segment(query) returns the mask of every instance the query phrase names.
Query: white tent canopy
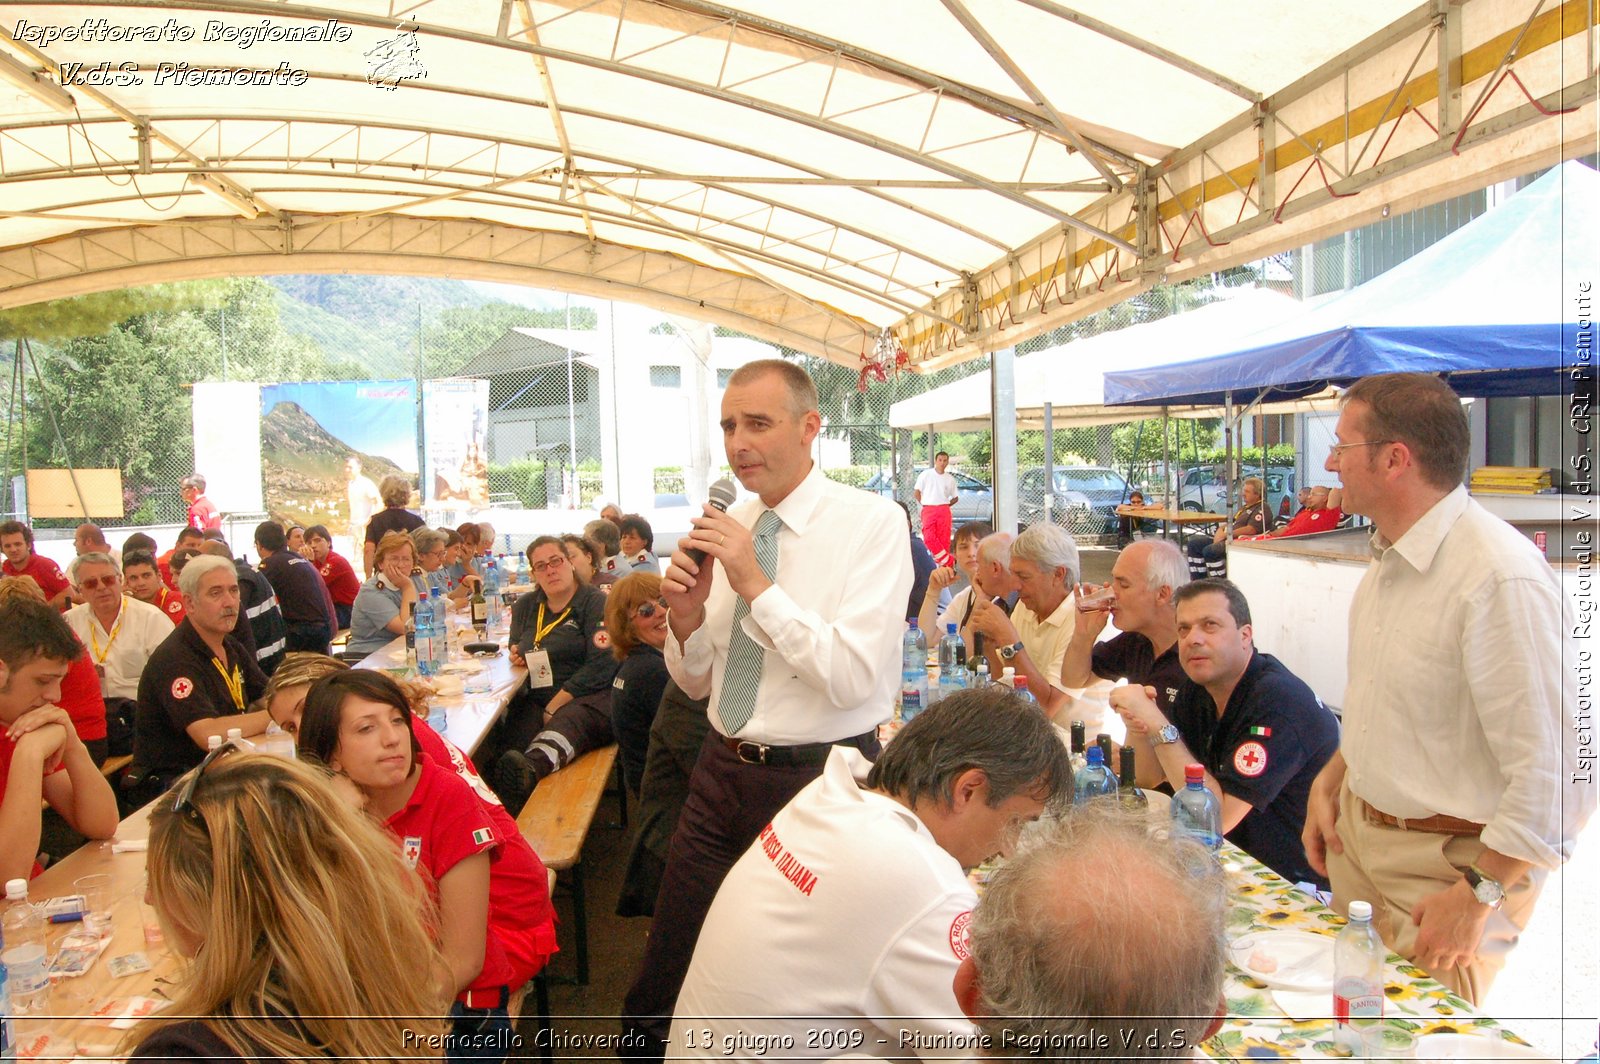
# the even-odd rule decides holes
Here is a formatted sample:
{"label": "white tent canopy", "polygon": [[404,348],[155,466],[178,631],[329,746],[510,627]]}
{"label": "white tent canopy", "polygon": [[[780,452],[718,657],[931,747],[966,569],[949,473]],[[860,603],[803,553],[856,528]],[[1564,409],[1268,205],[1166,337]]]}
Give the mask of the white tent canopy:
{"label": "white tent canopy", "polygon": [[[1144,409],[1106,406],[1103,401],[1104,375],[1113,370],[1157,367],[1189,360],[1196,346],[1213,351],[1213,345],[1239,340],[1300,314],[1305,305],[1288,296],[1268,289],[1239,289],[1220,300],[1184,313],[1088,337],[1016,359],[1014,371],[1014,392],[1018,428],[1040,428],[1043,424],[1043,406],[1050,403],[1053,426],[1063,428],[1119,423],[1167,414],[1188,417],[1222,417],[1223,409],[1215,406]],[[890,424],[896,428],[959,431],[988,430],[991,417],[990,374],[987,370],[891,405]]]}
{"label": "white tent canopy", "polygon": [[227,274],[303,272],[419,273],[515,282],[641,302],[854,365],[886,328],[921,369],[999,349],[1161,282],[1204,274],[1590,150],[1597,80],[1584,4],[1528,0],[1364,0],[1178,5],[1162,0],[888,0],[508,0],[332,1],[204,0],[47,4],[6,3],[0,44],[0,308],[128,285]]}

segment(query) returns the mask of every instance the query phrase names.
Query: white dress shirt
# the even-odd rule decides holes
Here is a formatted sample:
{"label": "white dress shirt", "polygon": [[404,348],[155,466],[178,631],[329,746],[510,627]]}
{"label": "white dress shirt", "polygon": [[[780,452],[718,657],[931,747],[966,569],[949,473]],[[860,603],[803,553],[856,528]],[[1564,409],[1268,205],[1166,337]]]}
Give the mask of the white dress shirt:
{"label": "white dress shirt", "polygon": [[100,624],[89,603],[77,604],[64,614],[65,619],[86,649],[101,676],[102,695],[106,697],[136,698],[139,679],[151,653],[174,631],[173,623],[160,608],[124,595],[118,615],[109,632]]}
{"label": "white dress shirt", "polygon": [[915,491],[919,493],[919,501],[921,505],[942,505],[956,502],[959,496],[958,486],[954,476],[947,472],[942,474],[930,467],[920,474],[915,485]]}
{"label": "white dress shirt", "polygon": [[[774,510],[781,521],[776,581],[752,602],[744,629],[765,653],[754,715],[737,737],[771,745],[796,745],[832,741],[868,732],[890,716],[900,680],[900,659],[905,609],[913,577],[904,513],[893,501],[828,480],[814,465],[806,477]],[[672,677],[690,698],[710,697],[709,717],[713,727],[723,732],[719,704],[736,597],[720,564],[715,567],[703,623],[682,647],[676,638],[668,638],[664,654]],[[758,498],[736,503],[727,513],[751,529],[766,507]]]}
{"label": "white dress shirt", "polygon": [[1575,618],[1553,569],[1528,540],[1456,487],[1392,545],[1374,534],[1374,556],[1352,600],[1342,749],[1352,792],[1378,810],[1403,819],[1442,814],[1486,824],[1481,841],[1493,850],[1549,869],[1570,856],[1579,830],[1596,805],[1592,758],[1583,766],[1574,718],[1579,703],[1579,654],[1572,639]]}

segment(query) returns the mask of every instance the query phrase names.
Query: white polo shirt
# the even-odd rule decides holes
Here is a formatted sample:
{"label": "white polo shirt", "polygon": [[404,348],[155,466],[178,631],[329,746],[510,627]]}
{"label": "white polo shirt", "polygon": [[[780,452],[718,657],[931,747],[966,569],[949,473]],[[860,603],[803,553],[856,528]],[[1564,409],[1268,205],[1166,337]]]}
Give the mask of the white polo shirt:
{"label": "white polo shirt", "polygon": [[920,504],[924,506],[949,504],[957,501],[959,495],[957,483],[953,475],[947,472],[940,474],[934,468],[925,469],[919,476],[914,489],[920,494]]}
{"label": "white polo shirt", "polygon": [[98,621],[89,602],[74,606],[65,613],[65,619],[86,649],[100,676],[102,693],[106,697],[136,698],[139,679],[151,653],[174,631],[173,623],[160,608],[124,595],[118,615],[109,632]]}
{"label": "white polo shirt", "polygon": [[709,911],[677,1003],[668,1055],[676,1059],[830,1059],[842,1049],[860,1048],[893,1059],[920,1055],[900,1042],[902,1030],[922,1037],[972,1034],[974,1027],[960,1012],[952,987],[955,971],[967,952],[967,930],[976,897],[957,860],[937,844],[929,829],[907,808],[890,797],[861,789],[871,764],[855,749],[835,747],[821,774],[782,809],[726,876]]}

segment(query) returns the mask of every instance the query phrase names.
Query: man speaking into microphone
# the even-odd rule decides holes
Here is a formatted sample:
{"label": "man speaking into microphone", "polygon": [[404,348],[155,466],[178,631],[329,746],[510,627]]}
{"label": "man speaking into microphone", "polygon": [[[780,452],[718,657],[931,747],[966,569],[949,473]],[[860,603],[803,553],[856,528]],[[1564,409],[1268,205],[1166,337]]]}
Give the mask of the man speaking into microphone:
{"label": "man speaking into microphone", "polygon": [[671,631],[664,653],[673,680],[692,698],[709,698],[710,731],[691,776],[689,791],[671,844],[646,951],[622,1008],[630,1055],[661,1059],[677,996],[707,911],[725,874],[779,809],[820,772],[834,744],[851,746],[875,759],[877,725],[889,717],[899,682],[904,606],[913,580],[904,515],[892,501],[825,479],[810,453],[821,426],[815,385],[799,366],[780,360],[759,360],[735,370],[723,395],[721,421],[728,464],[744,488],[756,495],[721,512],[708,504],[674,554],[661,584]]}

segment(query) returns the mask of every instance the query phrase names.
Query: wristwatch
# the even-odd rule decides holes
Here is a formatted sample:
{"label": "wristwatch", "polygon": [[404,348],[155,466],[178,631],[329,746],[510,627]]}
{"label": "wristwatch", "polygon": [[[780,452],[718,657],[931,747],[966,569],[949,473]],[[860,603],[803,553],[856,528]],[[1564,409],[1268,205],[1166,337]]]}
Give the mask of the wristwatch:
{"label": "wristwatch", "polygon": [[1175,725],[1168,723],[1155,733],[1153,740],[1154,745],[1162,745],[1176,743],[1180,738],[1180,732]]}
{"label": "wristwatch", "polygon": [[1024,648],[1024,643],[1020,640],[1012,644],[999,647],[997,652],[1003,661],[1012,661]]}
{"label": "wristwatch", "polygon": [[1501,883],[1474,865],[1470,865],[1463,876],[1472,890],[1477,901],[1488,906],[1492,909],[1498,909],[1502,906],[1505,896],[1505,890]]}

